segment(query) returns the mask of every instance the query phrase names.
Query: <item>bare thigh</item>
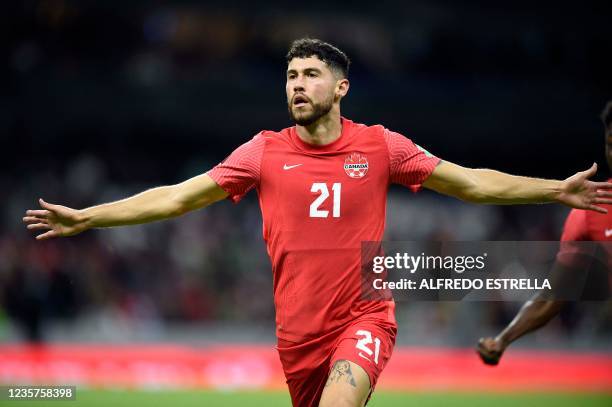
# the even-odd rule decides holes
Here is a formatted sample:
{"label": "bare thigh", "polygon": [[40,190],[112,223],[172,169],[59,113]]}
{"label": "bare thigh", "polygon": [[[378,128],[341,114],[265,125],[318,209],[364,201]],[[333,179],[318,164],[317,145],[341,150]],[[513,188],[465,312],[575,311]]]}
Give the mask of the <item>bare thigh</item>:
{"label": "bare thigh", "polygon": [[365,370],[355,363],[347,360],[338,360],[334,364],[330,372],[319,403],[319,407],[361,407],[365,405],[370,391],[370,380]]}

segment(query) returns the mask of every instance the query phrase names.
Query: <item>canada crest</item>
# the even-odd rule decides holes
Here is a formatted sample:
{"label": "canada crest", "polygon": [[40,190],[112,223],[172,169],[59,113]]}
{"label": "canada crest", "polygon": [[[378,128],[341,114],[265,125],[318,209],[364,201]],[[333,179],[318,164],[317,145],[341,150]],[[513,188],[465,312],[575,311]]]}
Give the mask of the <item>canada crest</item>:
{"label": "canada crest", "polygon": [[347,156],[344,163],[344,169],[347,175],[352,178],[361,178],[365,176],[368,171],[368,162],[366,156],[362,154],[354,152]]}

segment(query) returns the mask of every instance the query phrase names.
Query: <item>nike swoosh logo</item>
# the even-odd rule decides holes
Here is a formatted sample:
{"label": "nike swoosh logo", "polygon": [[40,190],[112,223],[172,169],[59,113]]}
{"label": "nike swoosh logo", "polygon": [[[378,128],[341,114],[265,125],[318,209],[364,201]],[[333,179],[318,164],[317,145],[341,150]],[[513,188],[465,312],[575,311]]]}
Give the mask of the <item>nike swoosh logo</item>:
{"label": "nike swoosh logo", "polygon": [[289,170],[300,166],[303,164],[290,165],[284,164],[283,169],[285,170]]}
{"label": "nike swoosh logo", "polygon": [[612,229],[605,229],[605,236],[606,238],[612,236]]}
{"label": "nike swoosh logo", "polygon": [[370,363],[372,362],[370,358],[366,357],[362,352],[359,352],[358,355],[363,358],[370,362]]}

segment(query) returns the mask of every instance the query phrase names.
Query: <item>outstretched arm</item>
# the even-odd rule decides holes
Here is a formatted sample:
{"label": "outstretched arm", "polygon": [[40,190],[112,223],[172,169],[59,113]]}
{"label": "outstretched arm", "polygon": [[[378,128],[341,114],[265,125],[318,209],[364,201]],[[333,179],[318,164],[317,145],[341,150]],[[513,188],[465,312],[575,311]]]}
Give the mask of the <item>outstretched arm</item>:
{"label": "outstretched arm", "polygon": [[42,209],[34,210],[28,210],[23,220],[27,225],[27,229],[47,231],[35,237],[39,240],[62,236],[71,236],[92,228],[119,226],[146,223],[178,216],[190,211],[202,208],[227,197],[227,193],[221,188],[208,175],[202,174],[178,184],[153,188],[128,198],[118,201],[95,206],[80,210],[48,203],[40,199],[39,202]]}
{"label": "outstretched arm", "polygon": [[592,210],[603,213],[608,212],[597,204],[612,204],[612,183],[604,182],[595,182],[587,180],[597,172],[596,163],[589,169],[578,173],[562,181],[538,179],[529,177],[515,176],[492,170],[484,169],[471,169],[447,162],[441,162],[422,185],[443,194],[450,195],[468,202],[490,204],[522,204],[558,202],[574,208]]}
{"label": "outstretched arm", "polygon": [[480,339],[477,346],[477,351],[484,363],[491,365],[497,365],[507,347],[513,342],[524,335],[537,329],[545,325],[554,317],[558,314],[564,302],[562,301],[544,297],[538,293],[532,300],[526,302],[512,321],[501,333],[494,338],[490,337]]}

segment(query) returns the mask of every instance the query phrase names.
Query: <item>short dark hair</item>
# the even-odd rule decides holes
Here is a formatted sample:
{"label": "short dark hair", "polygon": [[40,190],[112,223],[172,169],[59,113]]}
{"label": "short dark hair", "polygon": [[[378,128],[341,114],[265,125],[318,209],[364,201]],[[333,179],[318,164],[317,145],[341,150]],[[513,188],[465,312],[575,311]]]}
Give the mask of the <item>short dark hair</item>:
{"label": "short dark hair", "polygon": [[601,119],[605,127],[608,128],[612,125],[612,100],[607,103],[607,104],[601,114]]}
{"label": "short dark hair", "polygon": [[336,47],[319,39],[309,38],[303,38],[293,41],[287,54],[286,59],[288,64],[295,58],[306,58],[315,56],[326,64],[330,69],[339,73],[345,78],[348,78],[348,74],[350,61],[346,54]]}

